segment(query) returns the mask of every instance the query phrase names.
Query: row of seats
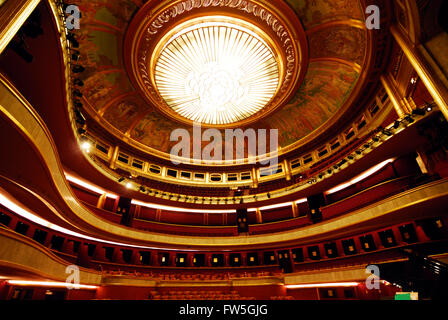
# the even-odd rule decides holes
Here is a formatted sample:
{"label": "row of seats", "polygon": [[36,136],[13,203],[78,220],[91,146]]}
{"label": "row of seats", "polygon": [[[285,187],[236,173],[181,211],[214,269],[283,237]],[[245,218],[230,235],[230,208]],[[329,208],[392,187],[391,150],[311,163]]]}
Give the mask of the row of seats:
{"label": "row of seats", "polygon": [[295,300],[295,298],[291,296],[274,296],[270,297],[270,300]]}
{"label": "row of seats", "polygon": [[151,292],[150,297],[151,300],[255,300],[254,297],[241,297],[237,291],[223,292],[225,291],[193,291],[189,290],[187,291],[175,291],[159,292],[155,291]]}

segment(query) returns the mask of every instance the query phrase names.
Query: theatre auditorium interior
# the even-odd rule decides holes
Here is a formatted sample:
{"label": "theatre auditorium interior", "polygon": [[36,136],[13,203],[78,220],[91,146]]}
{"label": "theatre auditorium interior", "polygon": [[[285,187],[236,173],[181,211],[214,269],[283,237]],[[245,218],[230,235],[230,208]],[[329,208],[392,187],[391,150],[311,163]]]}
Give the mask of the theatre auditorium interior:
{"label": "theatre auditorium interior", "polygon": [[132,0],[2,0],[0,6],[0,300],[433,300],[447,298],[448,250],[448,52],[447,0]]}

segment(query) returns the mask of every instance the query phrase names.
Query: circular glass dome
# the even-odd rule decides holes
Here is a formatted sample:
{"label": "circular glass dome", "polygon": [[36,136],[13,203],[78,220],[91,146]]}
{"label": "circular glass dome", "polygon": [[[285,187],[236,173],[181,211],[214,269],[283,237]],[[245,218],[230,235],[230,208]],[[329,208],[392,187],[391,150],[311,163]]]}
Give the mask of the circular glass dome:
{"label": "circular glass dome", "polygon": [[217,18],[197,23],[182,29],[169,37],[158,52],[155,60],[154,75],[154,80],[160,95],[171,109],[179,115],[194,122],[213,125],[225,125],[243,120],[255,114],[264,108],[271,100],[278,90],[280,79],[280,69],[277,57],[271,47],[257,32],[256,27],[250,28],[237,19],[222,18],[220,22]]}

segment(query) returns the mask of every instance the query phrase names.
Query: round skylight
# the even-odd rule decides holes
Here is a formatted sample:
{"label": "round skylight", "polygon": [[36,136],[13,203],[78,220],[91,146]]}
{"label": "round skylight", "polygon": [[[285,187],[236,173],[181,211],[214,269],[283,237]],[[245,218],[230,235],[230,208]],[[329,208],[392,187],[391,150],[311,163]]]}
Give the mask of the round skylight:
{"label": "round skylight", "polygon": [[279,64],[273,51],[264,39],[255,32],[256,28],[249,28],[233,21],[228,19],[220,21],[214,21],[198,23],[183,29],[168,39],[158,54],[154,70],[154,79],[159,93],[169,107],[179,115],[194,122],[213,125],[225,125],[243,120],[255,114],[264,108],[271,100],[278,90],[280,75]]}

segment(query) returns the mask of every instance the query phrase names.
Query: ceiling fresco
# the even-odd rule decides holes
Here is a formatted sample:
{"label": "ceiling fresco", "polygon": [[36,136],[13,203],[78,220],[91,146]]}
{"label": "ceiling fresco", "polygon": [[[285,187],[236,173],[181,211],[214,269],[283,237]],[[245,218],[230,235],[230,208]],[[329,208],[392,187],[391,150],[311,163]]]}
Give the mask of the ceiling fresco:
{"label": "ceiling fresco", "polygon": [[[259,121],[251,125],[252,128],[279,129],[279,145],[283,148],[290,146],[321,127],[337,114],[360,85],[360,74],[364,68],[369,47],[367,31],[363,26],[363,10],[358,0],[288,0],[287,2],[297,14],[307,33],[309,49],[309,62],[305,79],[292,99],[285,105]],[[174,144],[169,141],[171,131],[178,128],[192,129],[185,124],[177,122],[163,114],[155,107],[150,105],[132,85],[125,68],[124,55],[124,40],[129,22],[145,1],[117,0],[112,1],[100,0],[80,0],[78,4],[82,12],[82,28],[76,31],[80,42],[81,63],[87,70],[80,75],[85,84],[82,90],[84,97],[84,104],[96,114],[95,118],[106,127],[133,139],[143,145],[168,154]]]}

